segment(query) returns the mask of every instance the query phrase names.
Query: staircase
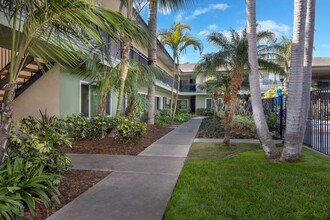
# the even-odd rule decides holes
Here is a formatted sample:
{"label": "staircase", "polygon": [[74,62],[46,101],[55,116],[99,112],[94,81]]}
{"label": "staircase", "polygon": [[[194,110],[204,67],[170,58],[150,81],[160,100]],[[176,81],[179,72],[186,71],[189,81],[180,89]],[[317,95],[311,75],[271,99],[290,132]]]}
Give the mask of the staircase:
{"label": "staircase", "polygon": [[[17,81],[16,90],[16,94],[15,98],[19,96],[21,94],[38,79],[42,76],[42,74],[48,70],[43,61],[37,60],[31,56],[29,56],[26,60],[20,73],[19,74]],[[3,48],[0,48],[0,103],[4,102],[3,101],[4,94],[5,92],[3,88],[9,81],[9,75],[10,61],[11,51],[7,49]]]}

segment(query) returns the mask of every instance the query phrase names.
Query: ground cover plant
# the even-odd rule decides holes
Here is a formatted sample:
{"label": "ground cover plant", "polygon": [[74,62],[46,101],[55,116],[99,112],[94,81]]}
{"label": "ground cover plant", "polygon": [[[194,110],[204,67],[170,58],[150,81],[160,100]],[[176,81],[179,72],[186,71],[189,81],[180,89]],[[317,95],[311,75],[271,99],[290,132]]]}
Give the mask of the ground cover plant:
{"label": "ground cover plant", "polygon": [[306,149],[302,149],[302,160],[294,164],[276,161],[266,161],[261,148],[259,144],[238,144],[228,148],[216,143],[194,143],[190,150],[187,161],[183,169],[165,214],[165,219],[328,219],[330,215],[329,207],[330,203],[330,159]]}
{"label": "ground cover plant", "polygon": [[[256,139],[257,137],[254,126],[254,124],[253,120],[243,116],[237,115],[236,117],[235,115],[233,122],[233,126],[231,134],[231,137],[235,139]],[[221,123],[221,119],[219,117],[213,118],[214,117],[210,118],[205,118],[202,122],[198,132],[196,136],[198,138],[223,138],[224,136],[224,129]]]}

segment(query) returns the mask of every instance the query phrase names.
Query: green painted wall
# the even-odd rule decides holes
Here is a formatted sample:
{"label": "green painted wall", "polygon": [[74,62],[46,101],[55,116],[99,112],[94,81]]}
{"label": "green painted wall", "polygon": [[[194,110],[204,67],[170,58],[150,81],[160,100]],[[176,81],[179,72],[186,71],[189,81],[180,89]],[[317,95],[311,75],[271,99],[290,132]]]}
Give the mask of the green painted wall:
{"label": "green painted wall", "polygon": [[80,83],[81,77],[65,72],[61,72],[60,79],[60,117],[64,117],[69,115],[78,114],[80,113],[80,106],[79,108],[80,100],[79,102],[80,94]]}
{"label": "green painted wall", "polygon": [[210,96],[204,95],[198,95],[200,96],[196,96],[196,109],[201,108],[205,108],[205,100],[206,98],[210,98]]}

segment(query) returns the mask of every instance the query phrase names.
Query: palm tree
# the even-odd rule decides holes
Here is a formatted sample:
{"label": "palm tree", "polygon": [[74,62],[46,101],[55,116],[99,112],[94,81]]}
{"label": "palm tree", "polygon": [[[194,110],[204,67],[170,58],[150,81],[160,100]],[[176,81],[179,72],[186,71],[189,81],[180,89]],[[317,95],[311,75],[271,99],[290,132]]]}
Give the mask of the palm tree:
{"label": "palm tree", "polygon": [[286,129],[284,147],[282,154],[281,159],[286,160],[298,160],[300,156],[300,130],[301,121],[302,113],[302,96],[303,94],[302,89],[303,77],[304,51],[306,19],[306,11],[307,1],[295,0],[294,3],[294,27],[292,43],[291,61],[290,70],[290,83],[288,89],[288,105],[287,110]]}
{"label": "palm tree", "polygon": [[[150,47],[148,49],[148,64],[152,66],[156,67],[157,57],[157,16],[158,6],[162,10],[170,11],[172,12],[179,9],[183,8],[193,2],[192,0],[149,0],[148,17],[148,28],[152,38]],[[155,85],[152,83],[148,88],[148,96],[149,108],[150,106],[148,113],[148,124],[154,124],[154,112],[155,90]]]}
{"label": "palm tree", "polygon": [[[186,50],[190,45],[195,49],[193,50],[198,50],[202,53],[202,45],[200,41],[184,31],[186,30],[190,31],[191,29],[189,25],[185,24],[178,22],[180,23],[173,23],[171,29],[161,31],[159,34],[160,41],[165,45],[169,46],[173,53],[173,72],[172,85],[171,94],[170,111],[170,115],[173,121],[175,116],[177,105],[179,89],[180,89],[180,80],[179,59],[181,54],[186,52]],[[174,90],[174,86],[176,71],[177,71],[178,80],[176,96],[174,110],[172,106],[173,104]]]}
{"label": "palm tree", "polygon": [[[64,68],[74,69],[79,72],[83,69],[85,61],[90,58],[90,53],[105,44],[100,31],[102,31],[114,38],[116,33],[143,41],[147,35],[134,23],[127,21],[123,16],[118,13],[98,6],[86,0],[31,0],[19,1],[1,0],[1,6],[0,10],[4,13],[12,29],[11,50],[11,55],[9,71],[9,79],[8,83],[5,87],[4,106],[3,114],[0,123],[0,160],[3,160],[6,156],[8,137],[10,132],[15,93],[15,87],[16,81],[25,61],[29,55],[48,61],[47,64],[58,63]],[[21,31],[17,31],[15,27],[22,27]]]}
{"label": "palm tree", "polygon": [[246,27],[248,42],[248,58],[250,66],[250,75],[249,79],[251,96],[251,100],[253,112],[253,116],[255,123],[258,136],[264,151],[265,157],[271,159],[277,158],[281,155],[276,148],[271,136],[269,130],[264,113],[261,98],[261,93],[259,80],[258,65],[257,37],[256,30],[256,0],[246,0],[247,29]]}
{"label": "palm tree", "polygon": [[[218,103],[219,97],[223,97],[225,95],[223,94],[228,94],[230,87],[229,89],[230,83],[230,77],[228,73],[217,73],[208,75],[210,76],[206,81],[202,83],[199,87],[204,90],[212,96],[213,103],[214,107],[214,118],[218,112]],[[199,74],[201,73],[196,73]]]}
{"label": "palm tree", "polygon": [[[196,68],[200,71],[216,70],[221,67],[226,69],[230,74],[231,78],[229,94],[225,94],[224,101],[228,103],[225,113],[225,120],[223,124],[225,129],[224,144],[228,146],[230,143],[231,126],[236,107],[237,94],[241,88],[243,80],[243,74],[248,70],[248,46],[247,35],[245,30],[239,33],[231,29],[229,39],[223,33],[211,33],[208,37],[208,41],[221,49],[217,52],[205,54],[199,62]],[[274,39],[274,35],[270,32],[263,31],[257,33],[257,42],[263,42]],[[279,66],[265,59],[259,58],[258,61],[260,66],[264,67],[264,68],[280,70]],[[257,49],[264,53],[266,51],[267,45],[259,44]]]}
{"label": "palm tree", "polygon": [[306,116],[309,103],[309,96],[311,77],[311,68],[313,44],[314,32],[315,2],[314,0],[302,1],[304,0],[294,0],[294,28],[292,44],[292,48],[290,72],[290,83],[288,87],[288,102],[284,148],[282,152],[281,159],[287,161],[292,161],[299,160],[302,145],[303,137],[305,130]]}

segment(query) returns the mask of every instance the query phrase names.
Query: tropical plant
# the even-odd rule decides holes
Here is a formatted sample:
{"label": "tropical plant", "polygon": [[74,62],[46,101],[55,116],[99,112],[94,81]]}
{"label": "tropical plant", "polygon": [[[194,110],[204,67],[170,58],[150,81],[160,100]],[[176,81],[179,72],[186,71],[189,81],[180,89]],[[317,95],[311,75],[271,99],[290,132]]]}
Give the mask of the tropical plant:
{"label": "tropical plant", "polygon": [[147,124],[142,122],[134,121],[124,117],[120,116],[121,117],[116,117],[114,124],[116,124],[116,130],[115,134],[116,134],[115,138],[120,142],[126,142],[131,141],[135,142],[136,141],[145,135],[146,135],[147,131]]}
{"label": "tropical plant", "polygon": [[[8,82],[4,88],[5,90],[3,105],[4,109],[0,122],[0,160],[2,161],[6,156],[7,145],[10,132],[15,93],[15,86],[20,72],[28,56],[32,56],[46,61],[47,65],[58,63],[64,68],[74,69],[78,72],[84,69],[83,62],[90,57],[90,53],[105,43],[101,36],[101,30],[114,39],[117,32],[129,39],[133,38],[141,41],[145,40],[145,35],[140,26],[135,23],[125,20],[123,16],[119,13],[106,9],[86,0],[29,0],[21,1],[1,0],[1,11],[5,16],[12,30],[11,43],[11,54],[8,78]],[[22,28],[17,31],[16,27]]]}
{"label": "tropical plant", "polygon": [[[185,7],[193,2],[193,0],[148,0],[149,4],[148,11],[148,28],[151,35],[151,44],[148,50],[148,65],[156,67],[157,55],[157,16],[158,6],[162,10],[166,11],[166,13],[175,11],[179,9],[185,8]],[[155,87],[154,83],[149,85],[148,90],[148,99],[150,107],[148,113],[148,124],[154,124],[154,115]]]}
{"label": "tropical plant", "polygon": [[269,131],[266,120],[262,105],[259,78],[258,69],[259,71],[258,62],[258,41],[260,38],[256,31],[256,0],[246,0],[247,27],[246,32],[247,32],[248,50],[248,59],[250,70],[250,77],[249,77],[251,96],[251,101],[254,119],[258,136],[264,151],[265,157],[271,159],[278,158],[280,154],[276,148]]}
{"label": "tropical plant", "polygon": [[191,29],[189,25],[180,22],[178,23],[173,23],[171,29],[167,30],[163,30],[159,32],[159,38],[162,43],[170,47],[173,53],[173,66],[172,85],[171,94],[170,111],[170,115],[173,121],[175,116],[177,105],[179,89],[180,89],[180,83],[177,84],[177,89],[175,102],[173,107],[174,85],[176,74],[178,78],[178,82],[180,82],[179,59],[181,54],[186,52],[187,48],[191,45],[195,50],[199,50],[202,54],[202,45],[200,41],[192,36],[186,31],[190,31]]}
{"label": "tropical plant", "polygon": [[[206,72],[210,71],[215,73],[220,67],[224,69],[222,72],[227,72],[230,76],[230,86],[229,93],[224,93],[224,104],[227,106],[225,112],[226,115],[224,123],[225,129],[224,144],[229,146],[233,117],[236,110],[236,105],[237,95],[242,86],[244,79],[243,74],[248,71],[248,43],[246,31],[244,29],[241,33],[231,30],[228,38],[222,33],[211,33],[208,37],[208,41],[213,45],[218,47],[219,51],[217,52],[205,54],[196,66],[196,72]],[[257,33],[257,38],[259,43],[258,50],[263,53],[270,51],[268,44],[262,44],[262,42],[273,42],[274,34],[270,32],[262,31]],[[259,65],[267,69],[272,69],[275,71],[281,71],[280,66],[262,58],[258,58]]]}
{"label": "tropical plant", "polygon": [[[122,38],[121,51],[121,55],[120,70],[119,79],[118,100],[124,100],[123,99],[125,91],[126,79],[128,75],[129,67],[129,63],[130,55],[132,40],[130,36],[120,34],[121,40]],[[121,0],[121,6],[125,6],[126,10],[126,17],[129,21],[133,21],[133,7],[134,1],[132,0]],[[150,40],[149,42],[150,37],[149,32],[147,35],[147,31],[142,27],[140,27],[141,32],[143,32],[145,37],[146,38],[142,39],[135,40],[135,42],[140,44],[143,46],[149,46]],[[116,111],[116,116],[120,116],[122,107],[122,102],[118,101]]]}
{"label": "tropical plant", "polygon": [[46,208],[50,209],[54,207],[54,202],[60,203],[58,197],[60,193],[58,190],[57,186],[54,182],[55,179],[60,180],[62,177],[58,175],[46,173],[43,166],[37,166],[31,165],[31,161],[21,158],[17,158],[13,159],[7,159],[4,163],[0,165],[0,219],[15,219],[18,217],[23,217],[25,208],[27,208],[33,215],[37,203],[42,203]]}
{"label": "tropical plant", "polygon": [[306,126],[307,114],[309,107],[311,79],[312,70],[311,65],[312,61],[314,34],[315,4],[315,0],[309,0],[305,1],[299,0],[294,0],[294,29],[293,33],[292,46],[289,84],[288,89],[288,102],[284,148],[282,152],[281,159],[287,161],[292,161],[299,160],[305,130]]}

